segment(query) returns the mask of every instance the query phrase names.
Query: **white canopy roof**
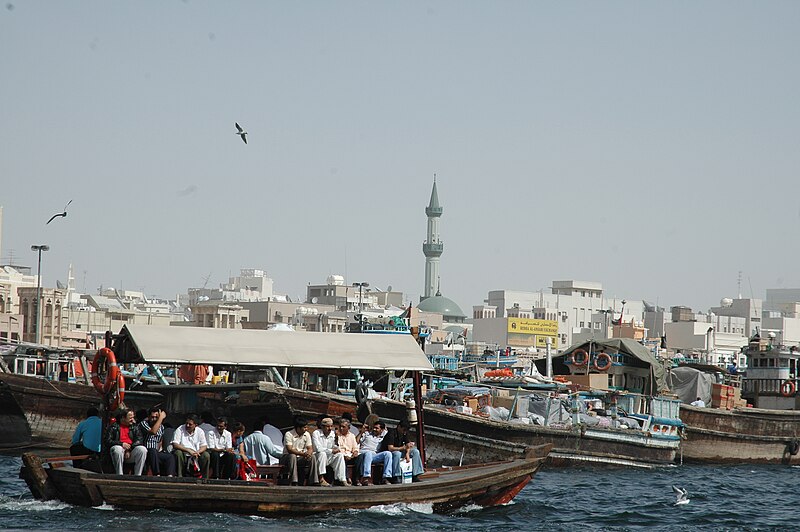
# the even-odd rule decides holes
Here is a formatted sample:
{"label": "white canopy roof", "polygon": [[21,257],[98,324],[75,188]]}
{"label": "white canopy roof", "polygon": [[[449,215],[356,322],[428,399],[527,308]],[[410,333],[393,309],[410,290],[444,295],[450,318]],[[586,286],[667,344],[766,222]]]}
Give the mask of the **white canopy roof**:
{"label": "white canopy roof", "polygon": [[207,364],[233,365],[274,366],[400,370],[431,370],[432,366],[412,336],[399,334],[392,335],[332,333],[291,331],[224,329],[196,327],[125,325],[120,334],[129,339],[143,359],[148,363]]}

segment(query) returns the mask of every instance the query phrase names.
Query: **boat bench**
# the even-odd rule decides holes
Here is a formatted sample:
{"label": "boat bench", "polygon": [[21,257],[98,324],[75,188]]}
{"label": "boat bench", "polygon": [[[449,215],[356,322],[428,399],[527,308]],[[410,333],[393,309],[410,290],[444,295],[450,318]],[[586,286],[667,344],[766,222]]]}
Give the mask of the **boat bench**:
{"label": "boat bench", "polygon": [[[274,465],[256,465],[255,467],[258,478],[253,481],[263,482],[269,485],[274,485],[278,484],[285,485],[289,483],[288,476],[288,469],[280,464]],[[354,484],[360,476],[356,474],[354,464],[348,464],[346,467],[346,478],[350,479]],[[383,464],[372,464],[372,478],[377,479],[381,478],[383,474]],[[302,467],[298,472],[298,476],[301,480],[307,478],[308,472],[308,467]],[[325,476],[329,482],[333,482],[332,471],[329,467]]]}

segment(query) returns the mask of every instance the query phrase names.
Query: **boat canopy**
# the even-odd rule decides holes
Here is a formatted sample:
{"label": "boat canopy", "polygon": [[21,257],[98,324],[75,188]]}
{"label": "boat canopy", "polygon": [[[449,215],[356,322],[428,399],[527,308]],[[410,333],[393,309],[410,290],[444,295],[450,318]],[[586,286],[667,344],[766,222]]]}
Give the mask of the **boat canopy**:
{"label": "boat canopy", "polygon": [[649,365],[655,378],[656,387],[659,392],[667,389],[665,370],[662,364],[658,362],[650,351],[643,345],[635,340],[628,338],[613,338],[609,339],[592,340],[571,346],[563,352],[560,356],[567,356],[578,349],[583,349],[588,351],[591,349],[597,350],[602,349],[607,352],[615,352],[632,356]]}
{"label": "boat canopy", "polygon": [[434,369],[412,335],[389,335],[334,333],[269,330],[227,329],[193,327],[124,325],[114,346],[119,363],[213,364],[217,365],[399,370],[427,371]]}

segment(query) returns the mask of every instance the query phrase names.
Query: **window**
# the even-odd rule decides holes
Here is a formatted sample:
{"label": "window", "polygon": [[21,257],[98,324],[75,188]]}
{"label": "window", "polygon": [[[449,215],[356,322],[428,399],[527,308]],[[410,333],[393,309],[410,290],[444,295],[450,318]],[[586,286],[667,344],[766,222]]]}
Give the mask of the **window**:
{"label": "window", "polygon": [[768,367],[775,367],[776,363],[775,365],[776,360],[774,358],[770,358],[766,360],[768,361]]}
{"label": "window", "polygon": [[582,328],[584,327],[584,323],[582,320],[580,323],[580,327]]}

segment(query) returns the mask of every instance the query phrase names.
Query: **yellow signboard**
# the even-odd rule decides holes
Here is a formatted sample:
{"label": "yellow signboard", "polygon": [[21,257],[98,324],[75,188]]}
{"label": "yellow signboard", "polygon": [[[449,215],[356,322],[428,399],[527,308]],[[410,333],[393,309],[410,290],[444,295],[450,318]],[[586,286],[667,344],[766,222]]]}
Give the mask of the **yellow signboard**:
{"label": "yellow signboard", "polygon": [[523,318],[508,318],[508,325],[507,332],[518,334],[525,334],[541,336],[557,337],[558,333],[558,323],[554,320],[547,320]]}

